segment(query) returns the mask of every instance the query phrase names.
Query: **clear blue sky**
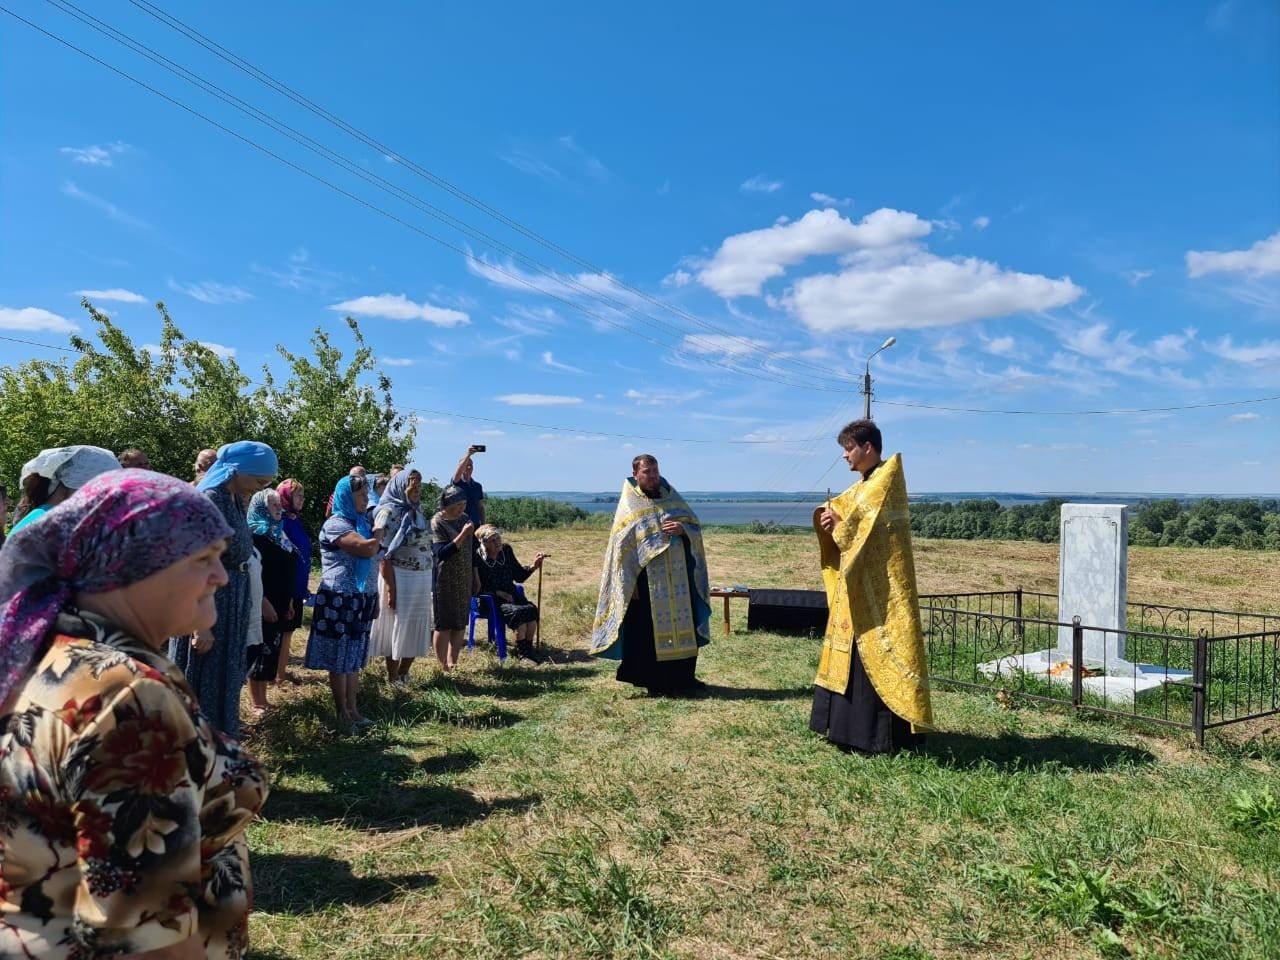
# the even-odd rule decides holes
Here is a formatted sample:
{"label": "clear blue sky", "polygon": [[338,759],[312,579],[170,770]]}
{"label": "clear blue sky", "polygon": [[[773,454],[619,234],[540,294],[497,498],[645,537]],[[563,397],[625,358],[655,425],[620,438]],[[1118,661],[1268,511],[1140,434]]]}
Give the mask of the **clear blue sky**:
{"label": "clear blue sky", "polygon": [[[346,338],[341,315],[356,313],[402,404],[420,416],[417,464],[441,477],[471,440],[489,445],[476,473],[490,489],[614,489],[640,450],[657,453],[667,476],[682,489],[820,489],[849,482],[832,436],[859,410],[863,362],[891,334],[899,342],[875,358],[876,415],[914,490],[1277,492],[1280,488],[1280,402],[1099,417],[970,414],[907,405],[1049,411],[1183,406],[1280,395],[1280,6],[1272,0],[1043,4],[454,4],[216,3],[163,8],[416,164],[555,245],[545,246],[305,111],[124,0],[93,3],[93,15],[490,238],[467,235],[299,146],[38,0],[3,0],[4,5],[411,225],[395,222],[289,168],[2,14],[0,18],[0,334],[65,345],[84,290],[140,343],[155,342],[160,298],[188,335],[227,348],[250,374],[277,364],[275,342],[299,350],[317,324]],[[0,340],[0,363],[58,354]]]}

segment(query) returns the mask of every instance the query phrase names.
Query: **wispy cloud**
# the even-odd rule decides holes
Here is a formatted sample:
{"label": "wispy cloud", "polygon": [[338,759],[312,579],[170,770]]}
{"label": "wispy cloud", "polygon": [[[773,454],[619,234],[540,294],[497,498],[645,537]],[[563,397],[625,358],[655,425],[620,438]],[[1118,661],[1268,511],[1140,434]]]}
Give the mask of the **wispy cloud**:
{"label": "wispy cloud", "polygon": [[989,217],[984,215],[981,215],[973,219],[972,224],[977,230],[984,230],[990,225],[991,221]]}
{"label": "wispy cloud", "polygon": [[391,357],[382,357],[379,362],[386,366],[393,367],[406,367],[413,366],[416,362],[413,358]]}
{"label": "wispy cloud", "polygon": [[186,295],[206,304],[219,305],[239,303],[254,299],[254,294],[238,286],[224,284],[213,281],[204,281],[193,283],[181,283],[171,278],[167,281],[169,289]]}
{"label": "wispy cloud", "polygon": [[563,174],[548,162],[521,149],[514,149],[498,155],[499,159],[521,172],[546,180],[564,180]]}
{"label": "wispy cloud", "polygon": [[70,157],[73,162],[85,165],[111,167],[115,157],[130,149],[128,144],[118,141],[104,146],[94,144],[84,147],[61,147],[59,151],[62,155]]}
{"label": "wispy cloud", "polygon": [[580,146],[571,135],[563,135],[556,140],[559,146],[575,159],[583,171],[592,178],[601,181],[609,179],[611,173],[603,162]]}
{"label": "wispy cloud", "polygon": [[577,367],[557,361],[555,360],[552,351],[546,351],[541,354],[543,364],[548,367],[560,371],[574,373],[584,373],[585,371]]}
{"label": "wispy cloud", "polygon": [[549,182],[569,183],[590,180],[599,183],[611,179],[613,175],[607,166],[597,157],[581,146],[572,135],[561,135],[551,142],[535,146],[518,145],[498,154],[499,159],[521,172]]}
{"label": "wispy cloud", "polygon": [[1212,344],[1206,344],[1205,349],[1212,354],[1235,363],[1252,366],[1259,366],[1280,364],[1280,340],[1265,340],[1253,345],[1236,345],[1228,334]]}
{"label": "wispy cloud", "polygon": [[141,229],[150,230],[154,229],[152,225],[145,221],[128,213],[113,203],[101,197],[80,188],[73,181],[66,181],[62,186],[61,190],[64,195],[81,201],[99,210],[118,222]]}
{"label": "wispy cloud", "polygon": [[1154,274],[1154,270],[1143,270],[1133,269],[1125,272],[1124,277],[1131,286],[1138,286]]}
{"label": "wispy cloud", "polygon": [[255,264],[250,268],[254,273],[267,278],[278,287],[300,292],[328,293],[347,278],[341,273],[319,266],[312,262],[309,251],[300,247],[289,256],[286,264],[281,269]]}
{"label": "wispy cloud", "polygon": [[146,297],[125,289],[115,288],[100,290],[84,290],[76,291],[75,296],[86,298],[94,302],[103,302],[144,303],[148,301]]}
{"label": "wispy cloud", "polygon": [[681,269],[677,269],[663,278],[661,282],[663,286],[678,288],[686,286],[692,281],[693,277],[689,272]]}
{"label": "wispy cloud", "polygon": [[821,192],[812,192],[809,197],[815,202],[825,207],[843,207],[851,205],[853,202],[852,198],[837,198],[831,195]]}
{"label": "wispy cloud", "polygon": [[742,182],[739,187],[741,192],[765,193],[775,193],[784,186],[781,181],[771,180],[762,175],[756,175]]}
{"label": "wispy cloud", "polygon": [[681,347],[684,351],[702,355],[716,355],[728,357],[742,357],[766,349],[770,344],[762,340],[726,334],[700,334],[684,336]]}
{"label": "wispy cloud", "polygon": [[1228,422],[1238,423],[1243,422],[1253,422],[1268,419],[1255,412],[1244,412],[1230,415],[1226,418]]}
{"label": "wispy cloud", "polygon": [[327,309],[347,314],[403,321],[419,320],[438,326],[447,328],[470,324],[470,318],[467,313],[426,303],[418,303],[408,299],[405,294],[367,295],[332,305]]}
{"label": "wispy cloud", "polygon": [[498,402],[511,406],[542,406],[573,405],[583,403],[582,398],[574,396],[527,393],[514,393],[495,397]]}
{"label": "wispy cloud", "polygon": [[677,406],[687,403],[705,396],[705,391],[697,390],[678,392],[655,390],[646,390],[628,389],[623,396],[640,406]]}
{"label": "wispy cloud", "polygon": [[14,331],[72,333],[81,329],[75,322],[45,309],[33,307],[13,308],[0,306],[0,329]]}

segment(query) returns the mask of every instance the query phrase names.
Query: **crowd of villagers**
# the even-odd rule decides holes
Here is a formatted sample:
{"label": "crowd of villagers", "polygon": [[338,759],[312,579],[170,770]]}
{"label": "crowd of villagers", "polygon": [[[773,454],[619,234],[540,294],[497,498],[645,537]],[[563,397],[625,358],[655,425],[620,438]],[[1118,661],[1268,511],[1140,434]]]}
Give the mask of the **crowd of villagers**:
{"label": "crowd of villagers", "polygon": [[[423,472],[395,465],[379,476],[356,465],[336,483],[320,530],[307,531],[301,517],[307,491],[295,478],[277,482],[278,460],[270,445],[247,439],[198,453],[192,480],[154,472],[144,452],[80,445],[43,450],[22,469],[20,497],[0,554],[0,957],[135,957],[139,960],[243,956],[251,888],[244,830],[265,802],[269,781],[261,764],[239,746],[243,687],[253,716],[267,712],[269,684],[297,681],[288,671],[292,637],[310,613],[303,666],[327,672],[340,731],[354,734],[371,726],[356,702],[359,675],[372,657],[382,659],[390,685],[407,685],[413,660],[434,654],[444,672],[457,666],[475,595],[488,594],[523,658],[539,659],[532,643],[539,612],[518,587],[543,565],[541,553],[526,567],[484,515],[483,489],[473,476],[472,447],[462,459],[432,512],[423,502]],[[318,584],[312,573],[313,551],[320,561]],[[9,513],[0,490],[0,518]]]}

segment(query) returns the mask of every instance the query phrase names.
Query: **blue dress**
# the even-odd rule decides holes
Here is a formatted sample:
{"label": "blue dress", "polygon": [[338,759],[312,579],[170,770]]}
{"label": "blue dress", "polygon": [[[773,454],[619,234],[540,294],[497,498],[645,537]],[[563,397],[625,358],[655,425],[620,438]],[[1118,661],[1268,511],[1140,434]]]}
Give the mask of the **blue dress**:
{"label": "blue dress", "polygon": [[371,574],[363,586],[356,581],[355,569],[358,558],[337,546],[337,541],[347,533],[357,532],[351,521],[332,515],[322,526],[319,537],[322,572],[317,592],[304,663],[305,667],[340,674],[356,673],[367,664],[371,624],[377,614],[376,575]]}
{"label": "blue dress", "polygon": [[196,653],[187,637],[172,638],[169,645],[169,657],[183,671],[205,714],[214,728],[238,740],[240,731],[240,702],[246,667],[246,641],[250,620],[250,589],[247,565],[253,545],[245,514],[237,498],[223,485],[206,493],[222,513],[233,533],[221,558],[229,578],[227,585],[217,591],[214,597],[218,620],[212,629],[214,640],[212,648],[204,654]]}

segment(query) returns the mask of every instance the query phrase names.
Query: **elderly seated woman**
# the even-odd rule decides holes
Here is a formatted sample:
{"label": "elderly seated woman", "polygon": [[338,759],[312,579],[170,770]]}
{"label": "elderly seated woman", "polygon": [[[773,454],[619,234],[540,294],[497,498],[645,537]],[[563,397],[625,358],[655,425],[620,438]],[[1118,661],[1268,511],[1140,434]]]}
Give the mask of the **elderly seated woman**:
{"label": "elderly seated woman", "polygon": [[75,491],[100,474],[120,469],[120,465],[114,454],[104,448],[87,445],[75,445],[45,449],[23,466],[20,475],[22,495],[15,511],[13,533],[42,516],[72,495]]}
{"label": "elderly seated woman", "polygon": [[498,612],[507,627],[515,632],[517,657],[538,662],[542,659],[533,651],[532,640],[539,617],[538,606],[517,596],[515,583],[524,583],[536,570],[541,568],[545,555],[537,552],[531,566],[526,567],[519,563],[510,545],[503,544],[501,530],[493,524],[484,524],[476,532],[476,537],[480,542],[477,552],[477,571],[480,586],[479,593],[493,595],[498,604]]}
{"label": "elderly seated woman", "polygon": [[0,817],[0,957],[74,958],[123,955],[150,960],[242,957],[246,951],[250,882],[244,830],[264,803],[268,784],[263,768],[234,741],[214,732],[182,674],[162,651],[168,636],[210,629],[216,616],[213,593],[228,580],[220,558],[232,531],[213,502],[180,480],[147,471],[124,469],[93,479],[62,505],[14,534],[0,556]]}

